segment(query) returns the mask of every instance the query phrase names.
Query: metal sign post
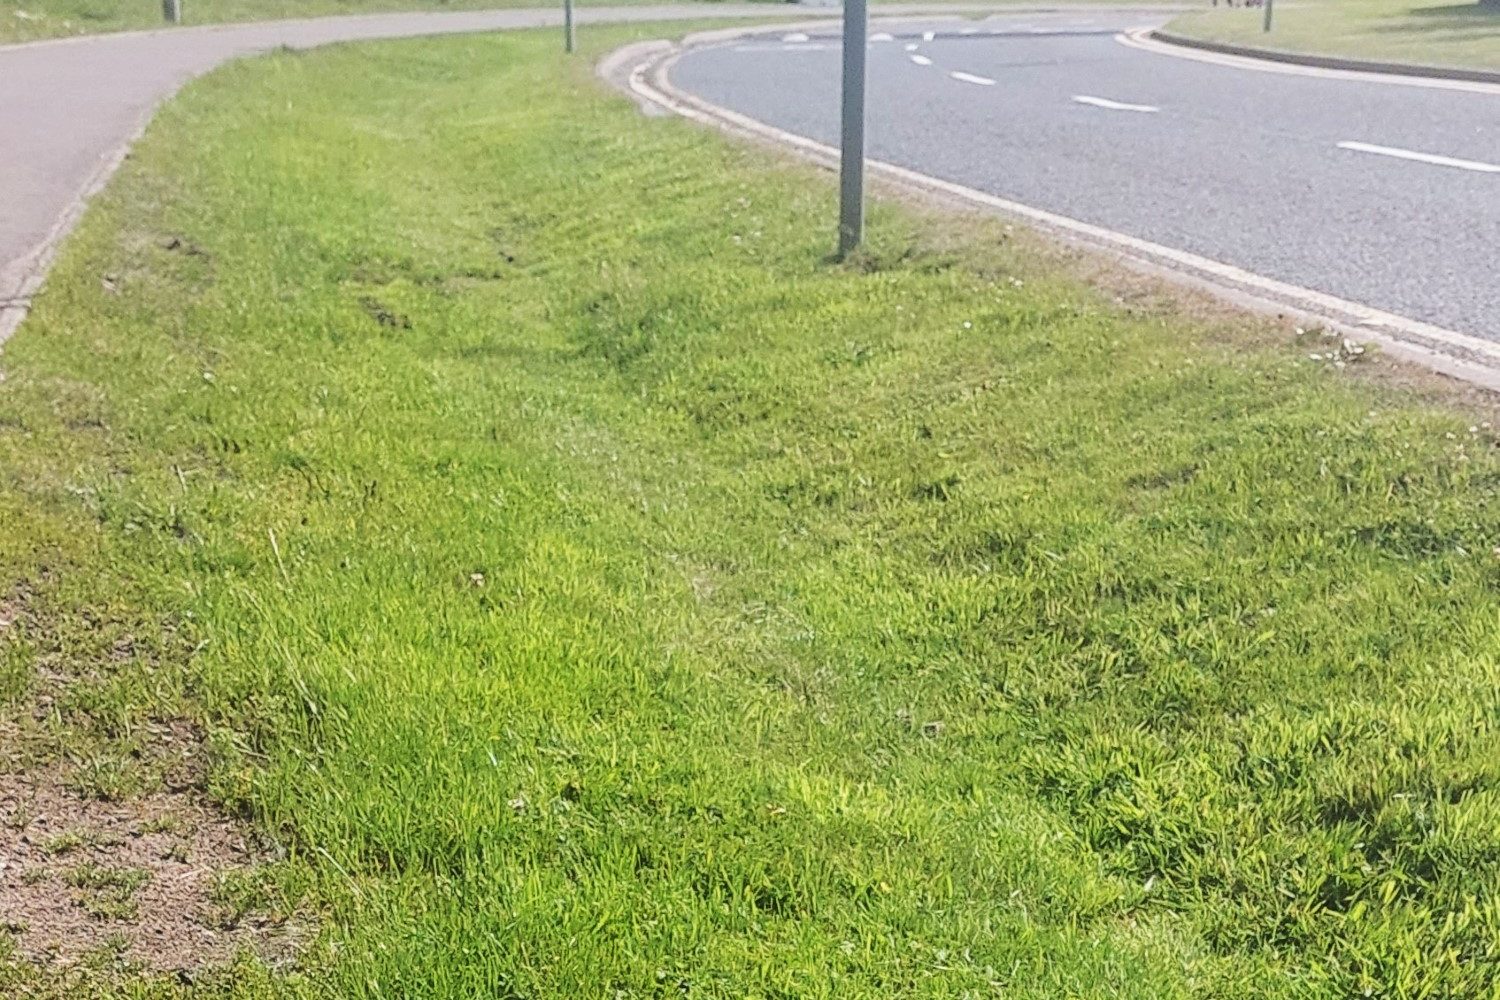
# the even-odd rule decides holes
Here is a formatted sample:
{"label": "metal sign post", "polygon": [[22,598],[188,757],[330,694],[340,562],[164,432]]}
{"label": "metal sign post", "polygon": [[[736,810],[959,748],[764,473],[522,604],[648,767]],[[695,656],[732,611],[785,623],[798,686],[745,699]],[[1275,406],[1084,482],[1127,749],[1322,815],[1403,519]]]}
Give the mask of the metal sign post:
{"label": "metal sign post", "polygon": [[1273,12],[1273,0],[1264,0],[1263,23],[1263,32],[1268,33],[1272,30]]}
{"label": "metal sign post", "polygon": [[181,0],[163,0],[163,10],[164,20],[174,25],[181,23]]}
{"label": "metal sign post", "polygon": [[564,0],[565,53],[573,53],[575,48],[575,40],[573,10],[573,0]]}
{"label": "metal sign post", "polygon": [[867,0],[844,0],[842,44],[842,133],[840,163],[840,195],[839,258],[845,258],[862,242],[864,223],[865,94],[866,73]]}

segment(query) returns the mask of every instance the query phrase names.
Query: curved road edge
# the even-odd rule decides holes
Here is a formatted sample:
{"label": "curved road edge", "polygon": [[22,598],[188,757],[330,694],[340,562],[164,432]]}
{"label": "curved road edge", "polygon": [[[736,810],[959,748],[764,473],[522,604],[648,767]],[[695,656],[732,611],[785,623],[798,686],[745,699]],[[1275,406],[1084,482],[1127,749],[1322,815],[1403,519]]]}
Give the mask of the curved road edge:
{"label": "curved road edge", "polygon": [[[868,172],[895,186],[943,201],[981,208],[1022,221],[1042,231],[1089,250],[1101,252],[1143,274],[1207,293],[1238,307],[1325,328],[1362,343],[1374,343],[1390,356],[1491,391],[1500,391],[1500,344],[1250,272],[1238,267],[1000,197],[884,161],[866,159]],[[838,169],[837,149],[719,106],[673,86],[669,70],[684,51],[789,28],[783,24],[773,28],[736,28],[690,35],[677,44],[666,39],[623,47],[599,63],[598,73],[644,107],[669,112],[739,137],[770,144],[828,169]],[[794,25],[801,30],[828,26],[826,22]]]}

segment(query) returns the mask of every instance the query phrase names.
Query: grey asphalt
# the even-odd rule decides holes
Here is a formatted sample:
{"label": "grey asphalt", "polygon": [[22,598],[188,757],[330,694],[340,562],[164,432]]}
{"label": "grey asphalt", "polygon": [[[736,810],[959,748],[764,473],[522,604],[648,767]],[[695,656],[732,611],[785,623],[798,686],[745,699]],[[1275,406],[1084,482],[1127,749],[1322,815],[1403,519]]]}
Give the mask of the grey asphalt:
{"label": "grey asphalt", "polygon": [[[925,42],[921,26],[892,28],[894,40],[871,42],[869,60],[869,149],[877,158],[1019,202],[1449,329],[1500,341],[1500,175],[1339,148],[1349,141],[1500,166],[1500,95],[1250,71],[1141,51],[1115,41],[1116,29],[1160,23],[1160,15],[1117,13],[1000,16],[970,24],[982,33],[963,37],[952,23],[929,25],[938,35]],[[838,133],[838,38],[814,36],[806,41],[773,38],[690,51],[670,71],[678,88],[796,134],[834,144]],[[1154,112],[1116,110],[1076,102],[1078,96],[1160,109]],[[992,87],[952,78],[954,70],[994,81]]]}
{"label": "grey asphalt", "polygon": [[[0,341],[20,316],[27,296],[37,286],[50,244],[76,213],[80,196],[105,175],[154,107],[183,83],[229,59],[281,47],[306,48],[340,41],[540,27],[561,24],[561,4],[549,8],[459,13],[420,13],[338,17],[102,35],[0,47]],[[578,8],[578,24],[816,14],[763,4],[682,4]]]}

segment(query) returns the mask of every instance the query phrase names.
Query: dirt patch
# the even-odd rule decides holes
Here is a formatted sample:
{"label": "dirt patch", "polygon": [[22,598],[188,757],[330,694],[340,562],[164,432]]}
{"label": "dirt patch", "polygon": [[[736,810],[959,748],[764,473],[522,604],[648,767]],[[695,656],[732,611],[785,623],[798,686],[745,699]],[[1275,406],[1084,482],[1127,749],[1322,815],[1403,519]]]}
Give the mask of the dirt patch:
{"label": "dirt patch", "polygon": [[118,803],[87,799],[68,789],[61,773],[0,776],[0,921],[22,957],[34,962],[67,964],[105,950],[126,962],[156,972],[181,972],[228,962],[245,948],[272,962],[289,954],[292,936],[286,927],[263,917],[243,915],[221,889],[227,877],[250,874],[265,859],[238,825],[187,791],[161,791]]}
{"label": "dirt patch", "polygon": [[258,842],[251,828],[229,816],[205,795],[207,754],[200,728],[180,715],[186,701],[142,702],[121,713],[96,696],[124,674],[145,671],[162,678],[187,669],[193,648],[173,623],[72,609],[45,597],[48,580],[35,587],[19,585],[0,598],[0,653],[20,651],[25,694],[0,713],[0,961],[31,963],[43,977],[75,967],[112,968],[123,974],[174,974],[187,980],[249,952],[272,966],[289,963],[303,934],[267,892],[263,866],[275,856]]}
{"label": "dirt patch", "polygon": [[21,612],[21,600],[17,597],[0,599],[0,636],[7,631],[19,617]]}

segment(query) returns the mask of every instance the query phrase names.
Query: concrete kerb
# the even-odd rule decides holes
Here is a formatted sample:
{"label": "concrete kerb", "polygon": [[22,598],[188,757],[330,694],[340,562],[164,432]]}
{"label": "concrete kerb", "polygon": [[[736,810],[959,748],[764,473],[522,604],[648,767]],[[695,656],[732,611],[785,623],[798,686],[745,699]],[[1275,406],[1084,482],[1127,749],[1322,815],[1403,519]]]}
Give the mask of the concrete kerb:
{"label": "concrete kerb", "polygon": [[1228,55],[1320,69],[1478,83],[1500,84],[1500,71],[1374,60],[1309,53],[1200,39],[1161,29],[1152,29],[1145,36],[1160,43]]}
{"label": "concrete kerb", "polygon": [[106,184],[128,155],[131,148],[144,133],[156,111],[157,104],[144,112],[127,138],[104,156],[39,245],[31,253],[0,270],[0,346],[4,344],[29,314],[32,299],[40,290],[65,237],[69,235],[82,217],[90,201]]}
{"label": "concrete kerb", "polygon": [[[883,161],[867,160],[868,171],[897,188],[954,205],[977,207],[1018,220],[1144,274],[1209,294],[1236,307],[1324,329],[1361,344],[1376,344],[1386,355],[1488,390],[1500,392],[1500,344],[1269,278],[1227,264],[1012,201]],[[808,30],[826,26],[827,22],[801,22],[760,28],[736,28],[691,34],[678,43],[664,40],[634,47],[633,58],[613,58],[624,53],[619,49],[600,64],[600,74],[639,103],[644,102],[736,136],[774,145],[824,168],[837,170],[839,153],[833,147],[790,133],[677,89],[669,79],[670,68],[685,51],[770,33]]]}
{"label": "concrete kerb", "polygon": [[1500,95],[1500,83],[1391,72],[1372,72],[1364,70],[1324,67],[1289,61],[1278,61],[1195,46],[1175,44],[1155,38],[1155,29],[1143,28],[1121,33],[1116,40],[1126,46],[1160,55],[1251,71],[1329,79],[1336,79],[1376,84]]}

